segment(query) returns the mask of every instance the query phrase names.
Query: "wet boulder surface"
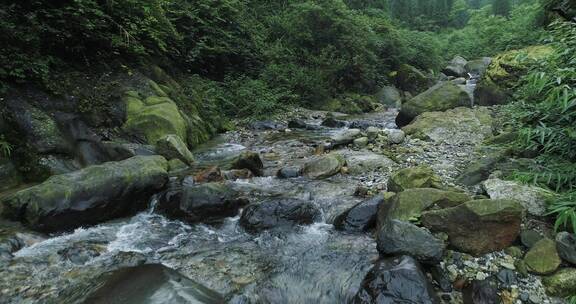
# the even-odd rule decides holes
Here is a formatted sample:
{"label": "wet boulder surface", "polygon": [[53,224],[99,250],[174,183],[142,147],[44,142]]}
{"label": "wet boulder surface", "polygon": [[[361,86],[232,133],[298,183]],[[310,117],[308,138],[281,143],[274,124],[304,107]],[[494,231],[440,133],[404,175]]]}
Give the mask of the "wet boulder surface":
{"label": "wet boulder surface", "polygon": [[270,198],[259,203],[250,205],[243,210],[240,220],[240,224],[247,230],[251,232],[257,232],[270,229],[291,227],[297,225],[308,225],[313,223],[320,218],[320,212],[316,206],[311,202],[298,199],[286,198]]}
{"label": "wet boulder surface", "polygon": [[34,229],[46,232],[52,232],[68,230],[82,226],[93,225],[111,219],[133,214],[147,207],[151,196],[165,185],[167,181],[167,160],[160,156],[137,156],[126,160],[118,162],[110,162],[100,165],[91,166],[74,172],[54,176],[42,183],[17,192],[3,199],[2,203],[4,207],[3,214],[7,217],[24,223]]}
{"label": "wet boulder surface", "polygon": [[366,231],[376,226],[378,208],[384,201],[384,195],[378,195],[374,197],[359,203],[337,217],[334,221],[335,229],[347,231]]}
{"label": "wet boulder surface", "polygon": [[434,304],[441,303],[426,275],[417,261],[413,258],[409,256],[399,256],[395,257],[379,260],[369,272],[364,279],[358,292],[351,303],[358,304],[366,304],[411,303]]}
{"label": "wet boulder surface", "polygon": [[95,290],[90,290],[86,298],[83,303],[90,304],[183,304],[187,303],[194,304],[219,304],[224,303],[224,299],[220,294],[201,285],[186,277],[174,270],[159,264],[146,264],[137,266],[122,268],[103,275],[95,280],[94,284]]}

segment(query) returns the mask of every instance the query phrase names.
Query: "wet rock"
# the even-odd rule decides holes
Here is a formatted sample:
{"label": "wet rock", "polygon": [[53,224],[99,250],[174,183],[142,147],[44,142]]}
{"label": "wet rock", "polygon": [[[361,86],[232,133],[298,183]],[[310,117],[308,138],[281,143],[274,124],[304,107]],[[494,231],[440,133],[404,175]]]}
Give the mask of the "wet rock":
{"label": "wet rock", "polygon": [[576,238],[573,234],[566,232],[559,232],[556,237],[556,245],[559,256],[564,260],[572,264],[576,265]]}
{"label": "wet rock", "polygon": [[379,228],[377,235],[377,248],[380,253],[386,256],[395,255],[409,255],[421,261],[435,263],[441,261],[444,250],[444,246],[443,242],[434,237],[430,232],[425,229],[416,226],[410,223],[397,220],[389,220]]}
{"label": "wet rock", "polygon": [[168,160],[175,159],[179,159],[188,165],[192,165],[194,162],[194,158],[191,151],[189,150],[187,146],[179,136],[173,134],[169,134],[159,139],[156,143],[156,149],[157,153],[163,156]]}
{"label": "wet rock", "polygon": [[212,166],[198,173],[194,178],[194,180],[198,183],[215,182],[219,182],[224,180],[224,177],[222,172],[218,166]]}
{"label": "wet rock", "polygon": [[99,304],[167,304],[202,303],[209,304],[224,303],[224,299],[220,294],[201,285],[176,272],[176,271],[159,264],[148,264],[134,267],[123,268],[105,274],[96,279],[92,285],[84,293],[85,299],[82,303]]}
{"label": "wet rock", "polygon": [[358,292],[351,303],[358,304],[387,303],[411,303],[434,304],[440,303],[440,301],[418,262],[413,258],[409,256],[400,256],[379,260],[375,265],[368,273],[364,279]]}
{"label": "wet rock", "polygon": [[264,166],[259,154],[255,152],[249,151],[245,151],[240,154],[231,164],[231,169],[238,169],[236,170],[246,169],[250,170],[255,176],[262,176],[263,172]]}
{"label": "wet rock", "polygon": [[500,297],[498,293],[498,289],[494,283],[488,280],[478,281],[476,280],[471,282],[468,286],[464,288],[463,293],[463,304],[500,304]]}
{"label": "wet rock", "polygon": [[363,148],[367,146],[368,144],[368,138],[366,137],[359,137],[361,138],[354,139],[353,143],[356,148]]}
{"label": "wet rock", "polygon": [[405,139],[405,135],[404,131],[400,130],[390,130],[387,135],[388,137],[388,142],[391,144],[401,144]]}
{"label": "wet rock", "polygon": [[443,268],[438,265],[433,265],[429,267],[429,271],[432,276],[432,277],[442,292],[452,292],[453,288],[452,287],[452,283],[450,279],[449,275]]}
{"label": "wet rock", "polygon": [[401,109],[396,119],[396,124],[401,127],[406,126],[419,115],[425,112],[444,111],[455,108],[467,106],[468,108],[471,104],[471,97],[465,90],[451,82],[441,82],[422,93],[416,96],[403,104]]}
{"label": "wet rock", "polygon": [[457,78],[450,81],[453,83],[459,85],[465,85],[466,83],[466,78],[462,77]]}
{"label": "wet rock", "polygon": [[385,221],[385,218],[394,219],[398,219],[404,221],[409,221],[418,219],[421,215],[422,212],[434,206],[442,208],[454,207],[460,204],[471,200],[470,196],[464,193],[440,190],[431,188],[416,188],[414,189],[408,189],[395,195],[390,199],[388,204],[381,209],[381,214],[379,214],[379,221]]}
{"label": "wet rock", "polygon": [[524,210],[522,206],[517,202],[508,200],[473,200],[454,207],[438,210],[423,212],[421,219],[423,225],[433,231],[446,232],[449,237],[450,244],[459,250],[476,255],[482,254],[503,249],[509,246],[517,237],[520,231],[520,226]]}
{"label": "wet rock", "polygon": [[341,120],[337,120],[336,118],[332,117],[328,117],[320,124],[323,126],[331,128],[342,128],[346,126],[346,122]]}
{"label": "wet rock", "polygon": [[550,239],[544,238],[536,243],[528,252],[524,258],[528,270],[534,273],[543,275],[544,274],[549,274],[555,271],[561,264],[561,260],[556,249],[556,245],[554,241]]}
{"label": "wet rock", "polygon": [[232,170],[227,170],[222,172],[222,176],[223,175],[225,180],[249,179],[254,177],[254,175],[251,170],[245,169],[234,169]]}
{"label": "wet rock", "polygon": [[185,163],[178,159],[173,159],[168,162],[168,169],[170,173],[172,173],[182,171],[187,169],[188,168],[189,168]]}
{"label": "wet rock", "polygon": [[307,129],[308,125],[305,121],[296,119],[297,120],[293,120],[289,121],[288,126],[288,128],[293,129]]}
{"label": "wet rock", "polygon": [[448,76],[459,77],[467,76],[466,75],[466,69],[465,67],[468,62],[466,59],[460,56],[455,56],[450,62],[441,72]]}
{"label": "wet rock", "polygon": [[242,213],[240,220],[240,224],[247,230],[251,232],[258,232],[264,230],[276,228],[290,227],[296,225],[306,225],[311,224],[320,216],[320,212],[314,204],[310,202],[296,199],[284,198],[277,198],[275,199],[269,199],[257,204],[253,204],[246,207]]}
{"label": "wet rock", "polygon": [[520,202],[526,209],[528,213],[537,216],[543,216],[546,214],[547,202],[552,196],[551,192],[539,187],[521,184],[521,183],[513,181],[506,181],[498,179],[490,179],[483,182],[482,184],[488,195],[493,199],[514,199]]}
{"label": "wet rock", "polygon": [[249,202],[245,199],[240,197],[238,193],[230,188],[227,184],[218,182],[199,184],[194,184],[192,178],[187,178],[182,181],[176,180],[171,181],[169,188],[160,198],[157,208],[158,212],[162,213],[171,218],[183,220],[190,223],[201,222],[210,222],[237,215],[240,208]]}
{"label": "wet rock", "polygon": [[439,177],[435,175],[433,171],[430,167],[424,166],[419,166],[417,167],[412,167],[399,170],[392,174],[388,183],[388,191],[397,192],[401,192],[407,189],[416,188],[442,188],[441,181]]}
{"label": "wet rock", "polygon": [[0,191],[1,191],[16,187],[22,182],[22,178],[16,168],[12,161],[7,159],[0,158]]}
{"label": "wet rock", "polygon": [[539,241],[544,238],[539,232],[532,230],[523,230],[520,235],[520,237],[522,244],[528,248],[531,248]]}
{"label": "wet rock", "polygon": [[337,230],[354,231],[366,231],[374,227],[376,223],[376,219],[379,205],[384,202],[384,198],[381,194],[357,204],[353,207],[338,216],[334,221],[334,225]]}
{"label": "wet rock", "polygon": [[496,276],[499,281],[503,287],[509,289],[513,285],[517,285],[518,281],[516,275],[514,271],[509,269],[503,269],[498,272],[497,276]]}
{"label": "wet rock", "polygon": [[402,129],[406,134],[419,139],[440,143],[467,143],[476,144],[480,143],[486,138],[492,135],[492,119],[490,111],[486,108],[476,108],[472,109],[463,107],[460,107],[443,112],[426,112],[416,117],[416,119]]}
{"label": "wet rock", "polygon": [[340,155],[334,154],[330,154],[325,156],[314,159],[305,163],[302,171],[303,175],[309,178],[316,179],[322,179],[330,177],[339,173],[346,161]]}
{"label": "wet rock", "polygon": [[353,143],[354,139],[355,139],[361,136],[361,130],[359,129],[348,129],[340,132],[336,134],[331,137],[331,146],[334,148],[339,146],[346,145]]}
{"label": "wet rock", "polygon": [[302,175],[302,169],[299,167],[284,167],[286,168],[281,168],[277,173],[277,177],[286,179],[287,178],[296,178]]}
{"label": "wet rock", "polygon": [[151,195],[162,188],[167,180],[167,160],[160,156],[138,156],[119,162],[109,162],[102,165],[91,166],[81,170],[66,174],[53,176],[43,183],[20,191],[4,199],[2,203],[5,207],[3,211],[5,216],[22,222],[37,230],[51,232],[72,229],[82,226],[97,224],[103,221],[132,214],[147,207]]}
{"label": "wet rock", "polygon": [[548,277],[544,277],[541,281],[545,287],[547,295],[558,297],[567,297],[576,294],[576,268],[565,268],[560,270],[556,273]]}

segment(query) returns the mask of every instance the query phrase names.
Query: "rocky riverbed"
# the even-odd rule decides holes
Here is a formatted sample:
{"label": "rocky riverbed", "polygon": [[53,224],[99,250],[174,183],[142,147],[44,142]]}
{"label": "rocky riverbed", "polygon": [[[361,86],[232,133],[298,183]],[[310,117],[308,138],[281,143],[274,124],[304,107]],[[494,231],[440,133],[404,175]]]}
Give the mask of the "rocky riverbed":
{"label": "rocky riverbed", "polygon": [[[395,128],[396,111],[392,110],[357,116],[328,117],[327,113],[301,110],[291,114],[285,121],[257,123],[237,131],[225,134],[195,151],[196,162],[191,168],[171,171],[168,191],[155,194],[141,213],[69,232],[46,235],[32,232],[15,224],[5,224],[0,289],[2,303],[164,303],[224,303],[374,303],[374,297],[381,293],[393,301],[407,300],[418,303],[563,303],[561,299],[548,297],[539,277],[525,269],[523,256],[528,247],[519,240],[522,206],[504,207],[485,199],[495,212],[489,221],[507,236],[485,235],[486,244],[481,244],[446,225],[427,224],[432,214],[456,208],[442,219],[463,218],[469,211],[459,205],[477,196],[476,189],[457,186],[456,179],[469,163],[479,156],[476,148],[489,134],[485,124],[491,116],[489,108],[455,109],[458,117],[468,117],[466,122],[449,129],[437,130],[444,117],[432,117],[418,129],[419,135]],[[390,221],[391,214],[409,226],[392,228],[380,249],[380,238],[375,232]],[[393,276],[399,284],[378,285],[373,280]],[[382,199],[359,211],[354,211],[380,193],[385,193]],[[322,126],[328,120],[339,122],[338,128]],[[133,293],[134,288],[154,290],[145,294]],[[358,229],[348,229],[349,225],[333,225],[337,222],[353,223]],[[149,169],[160,177],[165,169]],[[400,244],[394,245],[394,233],[399,233]],[[483,218],[470,215],[470,224]],[[409,291],[415,288],[422,291],[417,296]],[[167,208],[176,208],[182,212],[166,212]],[[187,288],[170,285],[175,280]],[[429,250],[436,250],[433,258],[428,258]],[[412,188],[423,188],[419,195]],[[244,168],[251,172],[239,175]],[[406,198],[393,198],[404,193]],[[518,215],[509,211],[518,208]]]}

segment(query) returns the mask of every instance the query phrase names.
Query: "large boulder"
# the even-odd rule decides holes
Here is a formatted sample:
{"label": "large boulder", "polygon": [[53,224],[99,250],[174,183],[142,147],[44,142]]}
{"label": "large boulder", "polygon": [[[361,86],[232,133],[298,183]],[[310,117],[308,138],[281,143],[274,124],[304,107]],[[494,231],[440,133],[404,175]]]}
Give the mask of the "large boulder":
{"label": "large boulder", "polygon": [[513,50],[505,52],[494,57],[492,61],[486,70],[484,76],[478,84],[474,94],[475,103],[479,105],[492,105],[505,103],[510,100],[512,89],[517,86],[519,79],[532,66],[539,60],[543,59],[551,55],[555,51],[552,47],[544,45],[532,46],[519,50]]}
{"label": "large boulder", "polygon": [[407,64],[402,64],[397,72],[397,87],[402,90],[408,92],[413,95],[419,94],[427,89],[432,83],[431,79],[428,78],[422,71],[415,67]]}
{"label": "large boulder", "polygon": [[159,264],[146,264],[138,266],[121,268],[117,270],[106,273],[98,277],[88,289],[83,292],[85,298],[81,303],[100,304],[183,304],[187,303],[206,304],[211,304],[224,303],[224,299],[222,295],[199,284],[182,275],[174,270]]}
{"label": "large boulder", "polygon": [[364,174],[368,172],[373,172],[377,171],[384,170],[393,166],[395,162],[385,156],[381,154],[368,151],[361,151],[345,150],[337,153],[341,155],[346,158],[346,164],[349,170],[349,174],[355,175],[359,175]]}
{"label": "large boulder", "polygon": [[305,163],[302,171],[303,175],[309,178],[316,179],[322,179],[330,177],[339,173],[344,165],[345,161],[343,157],[337,154],[330,154],[309,161]]}
{"label": "large boulder", "polygon": [[156,149],[157,153],[165,157],[169,160],[175,159],[179,159],[188,165],[192,165],[194,158],[192,152],[188,148],[185,142],[178,136],[174,134],[168,134],[157,141],[156,145]]}
{"label": "large boulder", "polygon": [[542,281],[548,295],[558,297],[567,297],[576,294],[576,268],[565,268],[560,270],[556,273],[548,277],[544,277]]}
{"label": "large boulder", "polygon": [[522,204],[529,214],[537,216],[544,216],[547,211],[547,201],[552,198],[553,194],[548,190],[534,186],[528,185],[524,185],[518,182],[512,181],[506,181],[495,178],[487,180],[482,183],[483,187],[491,199],[512,199],[516,200]]}
{"label": "large boulder", "polygon": [[277,198],[266,200],[257,204],[253,204],[246,207],[242,213],[240,220],[240,224],[247,230],[251,232],[258,232],[264,230],[276,228],[284,228],[296,225],[306,225],[311,224],[320,217],[320,212],[312,202],[289,198]]}
{"label": "large boulder", "polygon": [[419,115],[425,112],[442,111],[464,106],[470,107],[472,103],[470,95],[463,89],[459,86],[451,82],[440,82],[424,92],[416,96],[403,104],[402,108],[397,117],[396,120],[397,125],[401,127],[408,124]]}
{"label": "large boulder", "polygon": [[492,62],[492,58],[488,57],[483,57],[483,58],[472,60],[467,62],[465,66],[466,72],[472,75],[474,75],[483,76],[491,62]]}
{"label": "large boulder", "polygon": [[564,260],[576,266],[576,236],[568,232],[559,232],[556,237],[556,245],[559,256]]}
{"label": "large boulder", "polygon": [[468,62],[466,59],[460,56],[455,56],[450,62],[443,70],[442,68],[442,73],[443,73],[448,76],[458,77],[462,77],[466,76],[466,68],[465,68]]}
{"label": "large boulder", "polygon": [[430,167],[426,166],[419,166],[415,167],[404,168],[393,173],[388,182],[388,191],[395,192],[401,192],[407,189],[416,188],[443,188],[440,177],[436,175]]}
{"label": "large boulder", "polygon": [[384,198],[381,194],[359,203],[338,216],[334,221],[335,228],[339,230],[352,231],[366,231],[369,229],[374,227],[376,223],[377,214],[379,206],[384,202]]}
{"label": "large boulder", "polygon": [[225,183],[219,182],[215,182],[200,184],[194,184],[193,178],[189,177],[181,181],[177,180],[171,181],[170,186],[166,192],[162,195],[158,203],[157,210],[162,213],[172,218],[179,219],[192,223],[199,222],[210,222],[237,215],[241,207],[247,204],[247,200],[243,198],[235,191]]}
{"label": "large boulder", "polygon": [[524,258],[524,261],[529,271],[542,275],[553,273],[561,264],[561,260],[558,254],[555,241],[547,238],[543,238],[534,245],[528,252]]}
{"label": "large boulder", "polygon": [[119,162],[110,162],[100,165],[91,166],[71,173],[53,176],[41,184],[17,192],[3,200],[4,210],[3,214],[10,218],[21,221],[35,229],[50,232],[72,229],[82,226],[96,224],[107,220],[132,214],[147,207],[151,195],[161,189],[167,181],[167,169],[168,165],[166,159],[160,156],[138,156]]}
{"label": "large boulder", "polygon": [[127,118],[123,128],[127,132],[135,135],[145,140],[149,144],[154,145],[161,139],[167,135],[174,134],[184,141],[187,140],[188,132],[188,123],[186,119],[180,112],[178,107],[174,101],[167,97],[162,97],[153,95],[141,100],[138,94],[129,91],[124,98]]}
{"label": "large boulder", "polygon": [[492,117],[489,109],[483,107],[471,109],[471,108],[460,107],[443,112],[427,112],[420,115],[408,125],[402,128],[405,133],[419,139],[437,142],[460,143],[470,143],[475,144],[480,143],[486,138],[492,135]]}
{"label": "large boulder", "polygon": [[517,237],[520,231],[520,225],[523,217],[524,209],[520,203],[510,200],[493,200],[486,199],[470,201],[455,207],[425,212],[422,215],[421,220],[423,225],[430,230],[448,234],[450,243],[454,247],[459,250],[476,255],[482,254],[503,249],[509,246]]}
{"label": "large boulder", "polygon": [[413,188],[398,193],[388,200],[388,203],[380,209],[379,222],[383,222],[387,219],[396,219],[404,221],[414,221],[420,218],[422,212],[432,207],[446,208],[453,207],[471,200],[470,196],[464,193],[451,191],[447,191],[430,188]]}
{"label": "large boulder", "polygon": [[398,256],[391,258],[383,259],[379,260],[369,272],[364,279],[359,290],[351,303],[358,304],[389,303],[411,303],[432,304],[441,303],[426,275],[417,261],[413,258],[409,256]]}
{"label": "large boulder", "polygon": [[380,253],[387,256],[402,255],[409,255],[421,261],[435,263],[441,261],[445,246],[443,242],[433,236],[430,232],[423,228],[418,227],[410,223],[398,220],[389,220],[379,228],[377,235],[377,248]]}
{"label": "large boulder", "polygon": [[463,185],[470,186],[475,185],[488,178],[497,165],[505,160],[509,153],[508,149],[495,148],[497,149],[492,149],[482,152],[481,156],[468,164],[457,178],[456,182]]}

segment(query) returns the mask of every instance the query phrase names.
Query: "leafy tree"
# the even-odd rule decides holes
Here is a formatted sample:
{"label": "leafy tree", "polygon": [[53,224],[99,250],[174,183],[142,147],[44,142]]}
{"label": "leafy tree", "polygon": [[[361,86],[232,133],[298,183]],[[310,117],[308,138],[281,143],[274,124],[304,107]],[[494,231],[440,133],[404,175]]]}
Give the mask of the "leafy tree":
{"label": "leafy tree", "polygon": [[493,13],[496,15],[505,16],[509,16],[511,9],[511,7],[510,0],[493,0],[492,9],[493,7]]}

